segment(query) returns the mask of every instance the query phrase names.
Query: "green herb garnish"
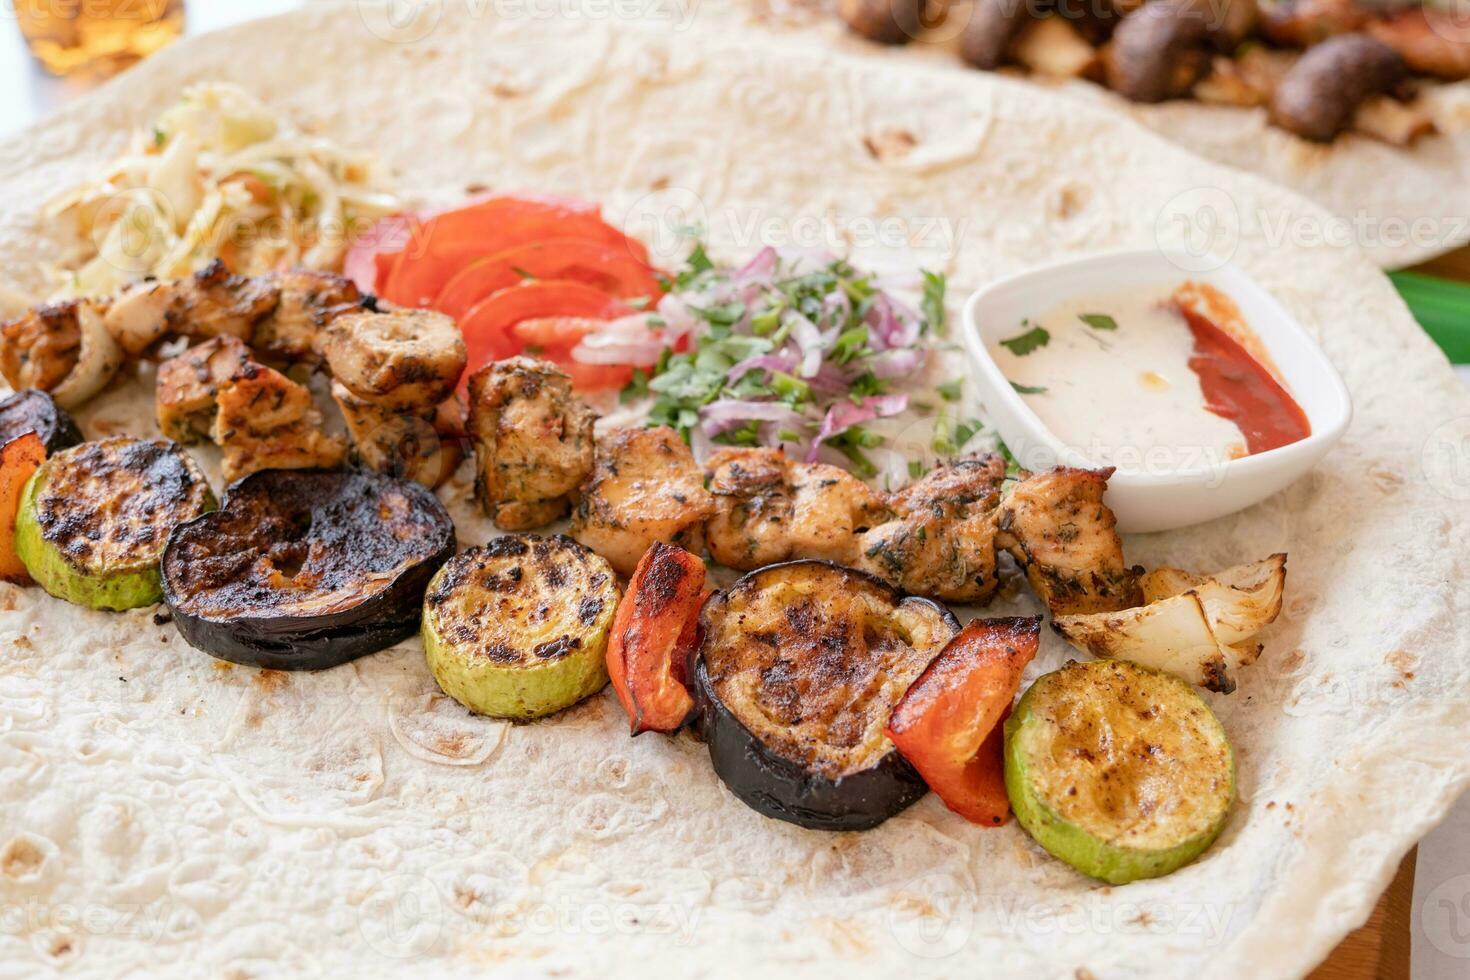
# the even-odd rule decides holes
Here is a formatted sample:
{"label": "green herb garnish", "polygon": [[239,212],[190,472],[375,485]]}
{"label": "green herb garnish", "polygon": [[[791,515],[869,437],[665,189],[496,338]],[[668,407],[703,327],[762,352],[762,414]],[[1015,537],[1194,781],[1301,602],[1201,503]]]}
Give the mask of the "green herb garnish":
{"label": "green herb garnish", "polygon": [[1116,331],[1118,327],[1116,320],[1111,315],[1091,313],[1089,314],[1079,314],[1079,319],[1088,326],[1096,330]]}
{"label": "green herb garnish", "polygon": [[950,382],[938,385],[937,390],[940,395],[945,401],[952,402],[956,401],[960,398],[963,382],[961,378]]}
{"label": "green herb garnish", "polygon": [[924,329],[943,334],[946,330],[946,314],[944,302],[946,289],[946,279],[942,273],[923,271],[923,287],[920,308],[924,321]]}
{"label": "green herb garnish", "polygon": [[1024,395],[1039,394],[1047,393],[1048,389],[1046,386],[1030,386],[1017,383],[1012,380],[1011,385],[1016,392]]}
{"label": "green herb garnish", "polygon": [[1030,329],[1012,338],[1001,340],[1000,344],[1005,347],[1015,356],[1025,356],[1037,349],[1046,346],[1050,341],[1050,333],[1040,326],[1035,326]]}

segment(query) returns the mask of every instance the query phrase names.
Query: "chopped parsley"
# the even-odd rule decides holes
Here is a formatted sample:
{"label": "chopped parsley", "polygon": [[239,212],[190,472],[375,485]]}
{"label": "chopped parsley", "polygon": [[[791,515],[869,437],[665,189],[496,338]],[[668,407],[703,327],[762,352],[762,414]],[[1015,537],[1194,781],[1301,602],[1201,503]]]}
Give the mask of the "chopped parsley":
{"label": "chopped parsley", "polygon": [[[1005,347],[1015,356],[1025,356],[1049,343],[1050,333],[1040,326],[1033,326],[1032,328],[1012,338],[1001,340],[1000,344]],[[1023,321],[1022,326],[1026,325],[1028,321]]]}
{"label": "chopped parsley", "polygon": [[946,279],[943,273],[923,271],[923,288],[920,306],[925,328],[939,334],[945,333],[947,324],[945,307]]}
{"label": "chopped parsley", "polygon": [[1118,327],[1116,320],[1111,316],[1106,314],[1088,313],[1079,315],[1079,319],[1088,326],[1096,330],[1115,331]]}
{"label": "chopped parsley", "polygon": [[1011,385],[1016,392],[1024,395],[1039,394],[1045,394],[1049,389],[1045,386],[1031,386],[1025,385],[1012,381]]}

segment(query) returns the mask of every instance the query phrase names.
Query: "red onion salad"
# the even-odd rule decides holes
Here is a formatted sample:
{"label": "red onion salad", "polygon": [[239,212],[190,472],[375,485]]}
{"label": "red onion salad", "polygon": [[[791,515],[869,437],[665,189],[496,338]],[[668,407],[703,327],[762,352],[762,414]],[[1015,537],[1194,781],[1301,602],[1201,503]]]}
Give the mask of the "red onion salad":
{"label": "red onion salad", "polygon": [[[574,357],[600,363],[617,354],[646,353],[649,342],[665,344],[652,372],[639,372],[624,398],[653,395],[649,424],[670,425],[686,436],[701,457],[715,445],[780,446],[798,460],[843,459],[859,474],[872,477],[878,470],[863,452],[884,443],[866,424],[902,414],[911,408],[911,396],[932,395],[937,389],[927,378],[936,338],[944,329],[944,278],[924,272],[917,309],[885,290],[873,275],[859,271],[842,258],[764,248],[740,268],[716,267],[698,246],[655,311],[614,323],[574,351]],[[957,385],[938,385],[941,394]]]}

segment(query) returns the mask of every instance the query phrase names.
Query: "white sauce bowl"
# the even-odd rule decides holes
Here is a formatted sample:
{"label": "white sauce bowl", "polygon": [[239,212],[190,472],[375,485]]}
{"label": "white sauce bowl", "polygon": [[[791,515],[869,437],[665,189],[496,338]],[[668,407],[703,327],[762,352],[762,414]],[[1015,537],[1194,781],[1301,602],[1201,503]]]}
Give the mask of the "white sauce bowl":
{"label": "white sauce bowl", "polygon": [[[1351,400],[1344,383],[1313,338],[1277,300],[1232,263],[1206,272],[1189,271],[1198,263],[1193,257],[1146,250],[1098,254],[1033,269],[983,287],[969,298],[963,312],[963,341],[976,370],[981,402],[1002,438],[1024,468],[1040,471],[1057,465],[1096,468],[1099,464],[1064,443],[1038,418],[992,358],[988,346],[1016,333],[1023,318],[1035,319],[1070,298],[1136,286],[1176,285],[1188,280],[1210,284],[1236,301],[1246,325],[1256,334],[1278,371],[1286,389],[1307,415],[1312,431],[1308,438],[1262,453],[1194,468],[1119,468],[1110,479],[1106,501],[1117,516],[1119,529],[1128,532],[1166,531],[1214,519],[1259,503],[1307,473],[1340,438],[1352,418]],[[1106,390],[1097,392],[1099,400],[1110,396]]]}

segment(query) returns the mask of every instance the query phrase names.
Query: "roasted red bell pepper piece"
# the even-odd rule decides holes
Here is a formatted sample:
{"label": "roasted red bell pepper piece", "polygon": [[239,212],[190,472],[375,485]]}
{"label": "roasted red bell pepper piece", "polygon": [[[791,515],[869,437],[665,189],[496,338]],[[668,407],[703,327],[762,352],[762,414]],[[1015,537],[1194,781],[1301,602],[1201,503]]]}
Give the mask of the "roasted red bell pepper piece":
{"label": "roasted red bell pepper piece", "polygon": [[909,688],[891,714],[885,733],[948,807],[975,824],[999,827],[1010,813],[1003,772],[1003,722],[1020,687],[1023,670],[1035,656],[1039,643],[1041,617],[974,619],[941,652]]}
{"label": "roasted red bell pepper piece", "polygon": [[704,598],[705,564],[700,558],[677,547],[656,543],[642,556],[616,611],[607,650],[607,667],[616,695],[629,715],[631,735],[651,730],[672,733],[683,725],[694,708],[693,699],[685,685],[686,663],[692,646],[697,640],[697,622]]}
{"label": "roasted red bell pepper piece", "polygon": [[16,523],[22,492],[29,479],[44,462],[47,455],[42,438],[34,432],[27,432],[6,443],[0,450],[0,579],[15,582],[29,582],[28,572],[16,553],[15,544]]}

